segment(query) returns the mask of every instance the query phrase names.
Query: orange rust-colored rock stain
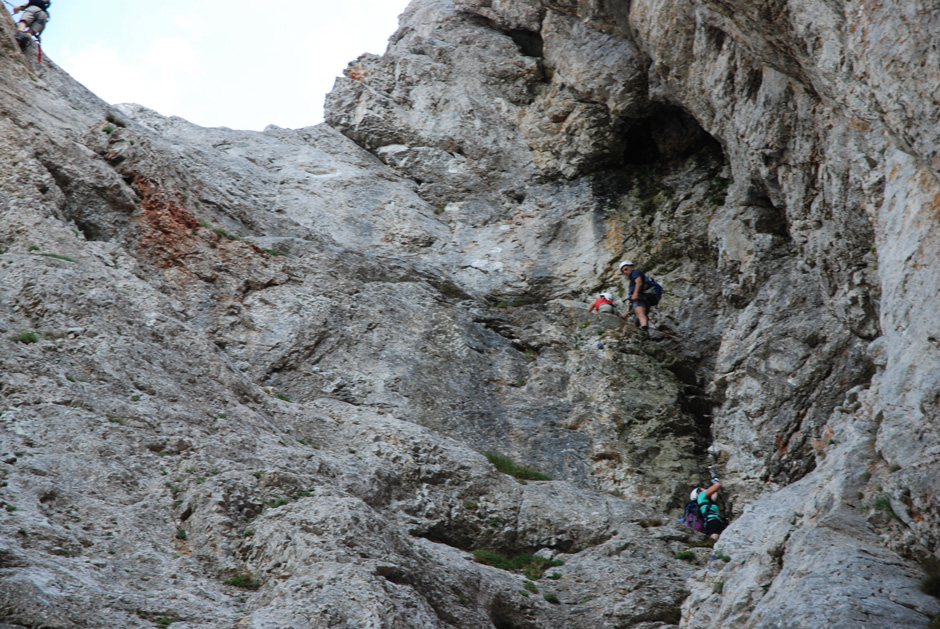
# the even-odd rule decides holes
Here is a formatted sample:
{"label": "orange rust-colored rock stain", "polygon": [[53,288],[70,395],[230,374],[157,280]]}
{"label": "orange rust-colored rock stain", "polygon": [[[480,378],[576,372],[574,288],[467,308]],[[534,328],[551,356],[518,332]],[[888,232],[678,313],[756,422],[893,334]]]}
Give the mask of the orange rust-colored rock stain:
{"label": "orange rust-colored rock stain", "polygon": [[181,258],[195,247],[193,232],[199,225],[194,215],[170,194],[165,192],[151,180],[138,176],[131,185],[141,198],[142,222],[147,228],[140,241],[140,250],[159,267],[168,268],[178,263]]}

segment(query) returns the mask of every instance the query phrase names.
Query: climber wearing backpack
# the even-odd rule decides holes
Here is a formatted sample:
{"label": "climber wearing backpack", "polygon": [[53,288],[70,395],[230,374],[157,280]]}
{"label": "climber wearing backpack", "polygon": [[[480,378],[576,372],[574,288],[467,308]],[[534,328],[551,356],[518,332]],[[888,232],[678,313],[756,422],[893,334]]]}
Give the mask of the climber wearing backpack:
{"label": "climber wearing backpack", "polygon": [[[631,308],[634,314],[633,321],[643,332],[649,333],[649,322],[648,318],[650,308],[658,304],[662,289],[657,282],[646,274],[636,268],[635,264],[629,260],[622,261],[619,268],[622,275],[627,279],[627,297],[631,304]],[[622,314],[623,319],[627,318],[629,312]]]}
{"label": "climber wearing backpack", "polygon": [[600,295],[589,308],[589,312],[594,312],[595,310],[600,313],[607,313],[611,314],[614,313],[613,296],[611,292],[602,292]]}
{"label": "climber wearing backpack", "polygon": [[45,27],[49,19],[49,15],[47,11],[51,4],[51,0],[32,0],[13,9],[13,15],[22,11],[23,13],[18,24],[18,32],[17,37],[21,39],[20,33],[33,36],[38,39]]}
{"label": "climber wearing backpack", "polygon": [[713,539],[717,540],[727,524],[725,520],[721,515],[720,510],[716,502],[716,496],[721,487],[721,481],[716,477],[712,479],[712,485],[706,489],[697,488],[692,491],[690,498],[697,502],[701,514],[704,519],[704,532]]}

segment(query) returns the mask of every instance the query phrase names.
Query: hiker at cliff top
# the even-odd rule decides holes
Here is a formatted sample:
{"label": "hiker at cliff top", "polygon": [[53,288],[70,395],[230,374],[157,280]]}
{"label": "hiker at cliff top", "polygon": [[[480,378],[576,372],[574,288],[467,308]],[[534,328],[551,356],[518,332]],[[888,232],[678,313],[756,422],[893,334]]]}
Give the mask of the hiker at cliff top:
{"label": "hiker at cliff top", "polygon": [[705,521],[705,534],[717,540],[727,525],[716,502],[716,496],[722,485],[717,477],[712,479],[712,485],[706,489],[697,488],[693,490],[690,496],[692,500],[697,501],[701,514]]}
{"label": "hiker at cliff top", "polygon": [[613,296],[611,292],[602,292],[600,295],[589,308],[589,312],[594,312],[595,310],[600,313],[614,313]]}
{"label": "hiker at cliff top", "polygon": [[23,12],[18,25],[18,29],[19,33],[26,33],[38,37],[44,29],[49,19],[48,9],[51,4],[50,0],[31,0],[25,4],[15,7],[13,13]]}
{"label": "hiker at cliff top", "polygon": [[[640,329],[648,333],[649,329],[648,315],[650,307],[656,304],[650,302],[650,295],[644,292],[645,287],[650,281],[646,274],[636,268],[634,262],[626,260],[621,263],[619,268],[627,283],[627,292],[626,297],[630,302],[634,316],[633,321]],[[628,317],[629,311],[622,315],[623,320]]]}

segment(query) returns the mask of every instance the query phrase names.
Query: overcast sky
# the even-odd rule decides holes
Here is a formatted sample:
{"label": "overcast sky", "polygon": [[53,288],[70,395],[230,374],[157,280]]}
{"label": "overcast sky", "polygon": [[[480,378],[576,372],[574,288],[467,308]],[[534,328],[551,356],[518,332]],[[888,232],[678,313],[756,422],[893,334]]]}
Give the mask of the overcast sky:
{"label": "overcast sky", "polygon": [[109,103],[136,102],[166,115],[178,115],[200,125],[262,130],[268,124],[294,128],[322,122],[324,97],[348,63],[364,52],[383,53],[409,0],[308,0],[262,3],[245,0],[140,0],[105,2],[54,0],[50,9],[51,19],[43,36],[43,52],[79,81]]}

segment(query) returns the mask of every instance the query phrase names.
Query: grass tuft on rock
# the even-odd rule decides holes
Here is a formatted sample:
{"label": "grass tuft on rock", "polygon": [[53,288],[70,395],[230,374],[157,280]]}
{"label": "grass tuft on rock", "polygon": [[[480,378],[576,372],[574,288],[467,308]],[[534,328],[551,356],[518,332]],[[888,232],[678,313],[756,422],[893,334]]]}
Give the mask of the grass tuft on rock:
{"label": "grass tuft on rock", "polygon": [[551,476],[535,470],[516,464],[510,457],[494,452],[488,452],[484,454],[488,460],[501,472],[523,480],[534,480],[547,481],[552,480]]}

